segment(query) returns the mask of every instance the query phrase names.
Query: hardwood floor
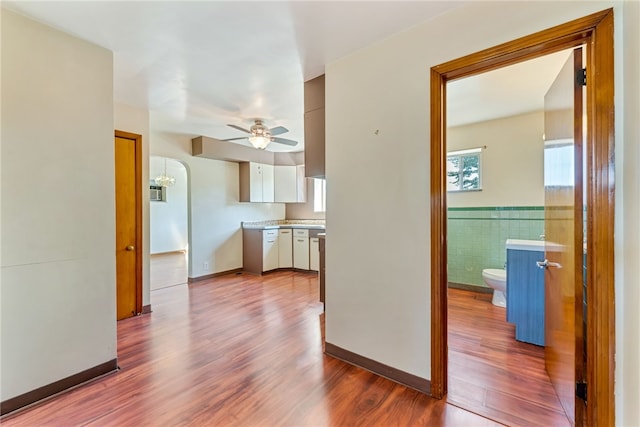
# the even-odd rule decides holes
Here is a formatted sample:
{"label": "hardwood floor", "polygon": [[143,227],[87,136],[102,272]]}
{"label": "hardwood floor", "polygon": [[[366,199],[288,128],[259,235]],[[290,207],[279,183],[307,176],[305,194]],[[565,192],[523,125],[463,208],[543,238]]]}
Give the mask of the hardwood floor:
{"label": "hardwood floor", "polygon": [[187,261],[187,252],[169,252],[171,253],[152,254],[150,257],[150,291],[187,283],[188,272]]}
{"label": "hardwood floor", "polygon": [[486,426],[498,425],[487,418],[509,425],[536,426],[563,426],[568,424],[544,368],[544,348],[515,341],[513,327],[504,320],[505,310],[490,304],[491,295],[453,289],[449,290],[449,393],[444,400],[439,401],[324,355],[322,347],[324,324],[316,274],[280,272],[259,277],[245,274],[225,276],[186,286],[186,256],[177,253],[152,256],[152,314],[118,321],[118,356],[120,371],[2,419],[2,425],[236,425],[240,426],[305,425],[383,425]]}
{"label": "hardwood floor", "polygon": [[151,293],[153,313],[118,322],[118,359],[121,370],[2,419],[3,426],[115,426],[171,426],[184,425],[207,426],[414,426],[497,426],[495,422],[417,392],[323,354],[323,318],[316,273],[279,272],[259,277],[245,274],[224,276],[193,284],[168,287]]}
{"label": "hardwood floor", "polygon": [[544,347],[516,341],[514,327],[505,320],[505,309],[491,304],[491,295],[449,288],[448,297],[449,390],[446,401],[508,425],[519,426],[570,426],[544,367]]}

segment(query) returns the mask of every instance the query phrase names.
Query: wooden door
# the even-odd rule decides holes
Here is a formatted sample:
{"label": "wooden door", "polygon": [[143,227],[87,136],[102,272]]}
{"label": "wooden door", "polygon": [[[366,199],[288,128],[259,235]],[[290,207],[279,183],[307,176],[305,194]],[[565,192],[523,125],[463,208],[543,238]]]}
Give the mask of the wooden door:
{"label": "wooden door", "polygon": [[583,244],[583,197],[582,193],[583,145],[582,119],[583,111],[583,88],[577,77],[582,69],[582,47],[574,50],[545,96],[545,147],[544,151],[545,209],[545,262],[539,266],[545,269],[545,362],[548,374],[569,420],[575,424],[576,410],[581,410],[580,405],[576,406],[576,381],[581,379],[584,354],[582,350],[583,322],[582,318],[583,274],[582,252]]}
{"label": "wooden door", "polygon": [[141,246],[140,181],[140,139],[116,131],[115,142],[116,236],[116,273],[117,321],[142,312],[141,289]]}

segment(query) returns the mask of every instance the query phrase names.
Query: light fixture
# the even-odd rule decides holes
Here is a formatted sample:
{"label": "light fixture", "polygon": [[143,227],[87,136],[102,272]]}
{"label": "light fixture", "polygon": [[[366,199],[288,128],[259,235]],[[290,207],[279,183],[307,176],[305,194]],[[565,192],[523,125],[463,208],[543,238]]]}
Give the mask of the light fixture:
{"label": "light fixture", "polygon": [[155,181],[156,185],[163,187],[169,187],[174,185],[176,181],[175,177],[167,175],[167,161],[165,157],[164,173],[159,175],[155,178]]}
{"label": "light fixture", "polygon": [[271,140],[270,136],[255,135],[251,135],[253,136],[248,137],[249,142],[256,148],[259,149],[265,149],[267,146],[271,141]]}

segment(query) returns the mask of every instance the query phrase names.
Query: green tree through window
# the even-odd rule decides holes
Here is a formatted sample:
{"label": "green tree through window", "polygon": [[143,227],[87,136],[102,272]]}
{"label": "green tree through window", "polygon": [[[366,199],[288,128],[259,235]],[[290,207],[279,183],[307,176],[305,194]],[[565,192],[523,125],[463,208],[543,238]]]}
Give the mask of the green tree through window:
{"label": "green tree through window", "polygon": [[451,153],[447,157],[447,191],[462,191],[477,190],[481,189],[481,155],[480,148]]}

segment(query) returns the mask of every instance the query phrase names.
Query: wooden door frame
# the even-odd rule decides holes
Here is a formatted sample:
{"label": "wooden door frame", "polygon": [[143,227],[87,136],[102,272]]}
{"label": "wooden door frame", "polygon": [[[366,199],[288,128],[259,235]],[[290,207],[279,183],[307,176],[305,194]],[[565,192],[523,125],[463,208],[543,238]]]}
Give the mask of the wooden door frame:
{"label": "wooden door frame", "polygon": [[446,82],[474,75],[584,44],[587,51],[587,112],[588,128],[586,145],[587,159],[587,251],[589,258],[587,265],[587,292],[589,300],[587,307],[587,361],[586,370],[588,407],[585,422],[589,425],[614,425],[615,311],[614,298],[614,106],[613,10],[609,9],[436,66],[431,69],[430,194],[431,224],[431,395],[441,399],[447,392],[448,351],[447,336],[447,215],[446,164]]}
{"label": "wooden door frame", "polygon": [[[136,314],[141,314],[143,310],[142,281],[143,248],[142,229],[142,223],[143,219],[142,210],[142,137],[141,135],[118,130],[115,130],[115,137],[127,139],[134,141],[135,159],[135,187],[136,191],[135,198],[135,219],[136,223],[135,238],[136,255],[135,290],[135,306]],[[115,192],[119,191],[116,187]]]}

